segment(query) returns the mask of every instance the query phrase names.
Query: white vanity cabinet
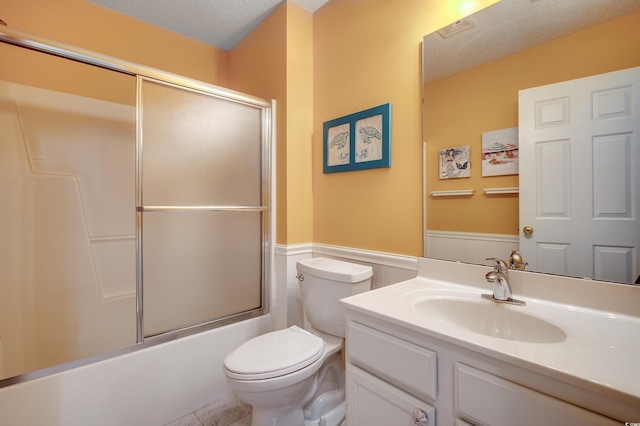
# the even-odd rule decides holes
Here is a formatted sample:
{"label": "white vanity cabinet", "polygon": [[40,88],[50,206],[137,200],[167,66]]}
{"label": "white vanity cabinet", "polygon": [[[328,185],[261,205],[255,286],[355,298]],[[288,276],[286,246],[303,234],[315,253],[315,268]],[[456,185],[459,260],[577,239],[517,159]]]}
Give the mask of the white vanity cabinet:
{"label": "white vanity cabinet", "polygon": [[[489,356],[422,333],[360,312],[347,309],[346,376],[347,426],[425,425],[432,426],[487,425],[491,426],[620,425],[621,421],[616,421],[597,413],[599,407],[608,407],[615,411],[610,401],[574,386],[550,379],[512,364],[502,362]],[[422,411],[428,420],[422,423],[413,419]],[[622,421],[638,422],[640,418]]]}
{"label": "white vanity cabinet", "polygon": [[408,425],[435,426],[435,407],[426,401],[434,401],[437,393],[437,354],[426,348],[395,337],[354,321],[348,321],[347,360],[346,374],[347,378],[346,388],[347,396],[347,425]]}
{"label": "white vanity cabinet", "polygon": [[[348,399],[350,402],[347,407],[347,425],[410,425],[435,426],[435,407],[393,386],[369,373],[351,365],[347,371],[349,387],[347,391],[349,395]],[[420,414],[424,420],[420,423]]]}

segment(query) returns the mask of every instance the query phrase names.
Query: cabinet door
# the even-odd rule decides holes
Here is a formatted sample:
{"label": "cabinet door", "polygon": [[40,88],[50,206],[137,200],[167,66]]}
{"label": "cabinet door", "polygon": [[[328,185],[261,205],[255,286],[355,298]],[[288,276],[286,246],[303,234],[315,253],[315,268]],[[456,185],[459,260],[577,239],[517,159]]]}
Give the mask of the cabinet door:
{"label": "cabinet door", "polygon": [[550,426],[618,426],[622,424],[592,412],[487,373],[463,364],[456,364],[455,377],[456,408],[459,415],[478,425],[503,426],[537,426],[541,425]]}
{"label": "cabinet door", "polygon": [[[408,394],[352,365],[348,365],[346,374],[347,408],[347,424],[351,426],[370,426],[381,425],[410,426],[414,425],[435,426],[435,408],[424,402]],[[421,412],[427,417],[427,423],[421,423],[414,417]]]}

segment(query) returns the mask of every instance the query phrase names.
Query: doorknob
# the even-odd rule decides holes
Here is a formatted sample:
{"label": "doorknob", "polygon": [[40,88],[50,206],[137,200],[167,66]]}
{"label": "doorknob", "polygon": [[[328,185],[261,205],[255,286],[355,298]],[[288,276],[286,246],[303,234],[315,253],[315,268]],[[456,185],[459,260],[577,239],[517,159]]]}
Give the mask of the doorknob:
{"label": "doorknob", "polygon": [[527,226],[523,227],[523,233],[528,236],[532,235],[534,231],[534,228],[530,226]]}

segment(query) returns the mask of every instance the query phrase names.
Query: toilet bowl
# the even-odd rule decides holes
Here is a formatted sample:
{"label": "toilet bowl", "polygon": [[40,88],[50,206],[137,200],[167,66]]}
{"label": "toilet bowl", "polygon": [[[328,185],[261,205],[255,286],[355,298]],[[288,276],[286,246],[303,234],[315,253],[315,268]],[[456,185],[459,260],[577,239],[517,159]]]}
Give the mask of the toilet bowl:
{"label": "toilet bowl", "polygon": [[344,368],[341,352],[345,336],[344,309],[339,303],[339,299],[371,289],[371,267],[325,258],[313,258],[297,262],[298,277],[303,303],[303,308],[309,324],[305,329],[295,326],[261,335],[246,342],[228,354],[224,363],[224,370],[227,382],[239,398],[252,406],[252,426],[312,426],[316,425],[335,426],[342,424],[344,417]]}

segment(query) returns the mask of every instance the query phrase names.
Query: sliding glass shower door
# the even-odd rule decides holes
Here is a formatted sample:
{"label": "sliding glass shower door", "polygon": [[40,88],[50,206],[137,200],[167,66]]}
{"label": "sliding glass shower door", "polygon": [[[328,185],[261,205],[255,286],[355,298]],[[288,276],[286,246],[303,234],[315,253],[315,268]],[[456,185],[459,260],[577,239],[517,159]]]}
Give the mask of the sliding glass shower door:
{"label": "sliding glass shower door", "polygon": [[263,109],[202,92],[140,77],[140,107],[139,187],[138,200],[142,237],[141,258],[143,283],[142,306],[145,337],[256,309],[262,306],[262,258],[267,202],[262,183],[264,178]]}
{"label": "sliding glass shower door", "polygon": [[0,26],[0,199],[0,387],[42,376],[266,313],[266,290],[269,286],[273,223],[271,195],[272,107],[265,100],[40,38]]}
{"label": "sliding glass shower door", "polygon": [[136,117],[136,77],[14,46],[0,43],[0,163],[0,380],[136,344],[136,236],[135,189]]}

